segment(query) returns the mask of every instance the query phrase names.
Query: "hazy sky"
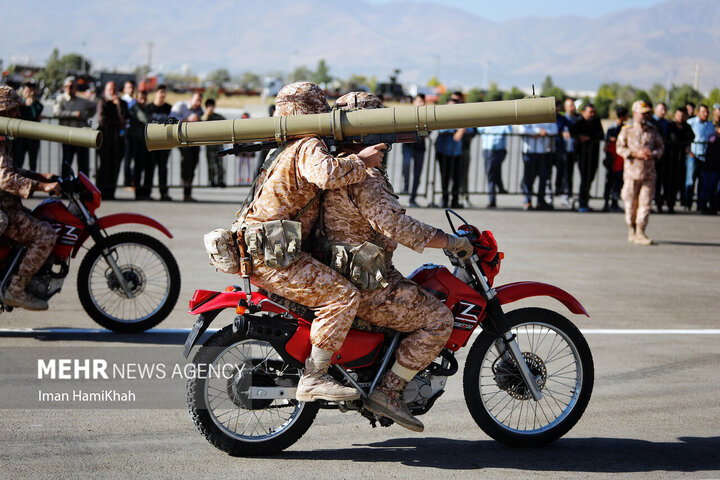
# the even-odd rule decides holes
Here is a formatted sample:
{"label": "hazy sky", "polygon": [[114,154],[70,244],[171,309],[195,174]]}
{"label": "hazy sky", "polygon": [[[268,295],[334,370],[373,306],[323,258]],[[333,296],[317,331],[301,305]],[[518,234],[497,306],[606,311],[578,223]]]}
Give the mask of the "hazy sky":
{"label": "hazy sky", "polygon": [[[515,18],[535,16],[550,17],[565,15],[576,15],[593,18],[617,11],[629,8],[643,8],[660,3],[664,0],[514,0],[432,0],[433,2],[465,10],[471,11],[479,16],[495,21],[502,21]],[[372,3],[385,3],[396,2],[400,0],[366,0]]]}

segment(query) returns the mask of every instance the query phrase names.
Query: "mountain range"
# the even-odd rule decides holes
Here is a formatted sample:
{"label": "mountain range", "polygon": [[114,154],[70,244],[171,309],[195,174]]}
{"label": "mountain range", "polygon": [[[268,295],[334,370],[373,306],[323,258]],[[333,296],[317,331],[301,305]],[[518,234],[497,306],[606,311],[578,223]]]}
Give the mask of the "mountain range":
{"label": "mountain range", "polygon": [[63,54],[73,52],[85,54],[97,68],[127,70],[147,63],[150,52],[153,70],[206,72],[223,67],[234,73],[249,71],[261,74],[278,71],[289,72],[302,64],[312,69],[321,58],[330,66],[330,74],[343,78],[355,73],[385,80],[396,68],[401,70],[399,82],[424,84],[434,75],[449,86],[485,86],[494,81],[501,87],[539,85],[548,74],[557,85],[570,90],[595,89],[601,83],[615,81],[649,89],[653,84],[692,84],[698,67],[700,90],[706,92],[720,84],[720,11],[717,0],[671,0],[645,9],[631,8],[596,18],[565,16],[550,18],[521,17],[512,21],[495,22],[483,18],[482,12],[448,8],[431,2],[402,1],[379,4],[356,0],[277,0],[270,2],[236,0],[157,2],[126,0],[120,3],[68,1],[39,2],[45,6],[29,12],[26,4],[14,2],[5,6],[0,25],[0,58],[7,64],[30,60],[43,65],[54,46]]}

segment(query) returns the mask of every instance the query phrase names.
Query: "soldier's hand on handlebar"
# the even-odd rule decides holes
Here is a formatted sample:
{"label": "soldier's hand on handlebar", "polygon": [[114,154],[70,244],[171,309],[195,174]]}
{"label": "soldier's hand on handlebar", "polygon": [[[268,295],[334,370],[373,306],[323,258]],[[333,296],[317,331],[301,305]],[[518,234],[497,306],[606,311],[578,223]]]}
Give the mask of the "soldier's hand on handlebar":
{"label": "soldier's hand on handlebar", "polygon": [[367,147],[362,150],[357,154],[360,159],[365,163],[366,168],[373,168],[380,167],[384,153],[387,148],[387,145],[383,143]]}
{"label": "soldier's hand on handlebar", "polygon": [[42,183],[40,184],[40,188],[42,191],[47,193],[52,196],[55,195],[59,195],[61,191],[61,190],[59,182],[50,182],[46,183]]}
{"label": "soldier's hand on handlebar", "polygon": [[473,253],[473,248],[471,243],[469,239],[465,237],[452,235],[448,235],[448,243],[445,249],[461,260],[465,260],[470,257]]}

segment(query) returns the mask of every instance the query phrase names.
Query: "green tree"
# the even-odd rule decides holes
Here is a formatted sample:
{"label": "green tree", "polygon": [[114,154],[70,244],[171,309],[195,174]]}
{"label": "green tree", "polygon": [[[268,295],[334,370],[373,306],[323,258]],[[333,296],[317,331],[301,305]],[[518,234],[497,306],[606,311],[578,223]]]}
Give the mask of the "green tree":
{"label": "green tree", "polygon": [[223,86],[231,81],[231,76],[228,70],[224,68],[220,68],[213,71],[208,75],[207,80],[219,88],[223,87]]}
{"label": "green tree", "polygon": [[441,83],[437,77],[435,76],[434,76],[430,78],[427,84],[428,87],[436,87],[440,85]]}
{"label": "green tree", "polygon": [[484,99],[484,92],[483,92],[477,88],[472,88],[466,95],[466,101],[467,103],[478,102],[482,102]]}
{"label": "green tree", "polygon": [[314,73],[305,65],[301,65],[295,69],[292,73],[290,81],[292,82],[305,81],[312,81]]}
{"label": "green tree", "polygon": [[525,97],[526,96],[525,92],[514,86],[513,86],[511,90],[503,93],[502,98],[504,100],[510,100],[521,99]]}
{"label": "green tree", "polygon": [[562,102],[567,96],[564,90],[553,83],[552,77],[548,75],[543,82],[541,88],[540,95],[543,97],[554,97]]}
{"label": "green tree", "polygon": [[239,83],[244,89],[249,90],[260,90],[262,87],[262,80],[260,76],[254,73],[250,72],[245,72],[239,79]]}
{"label": "green tree", "polygon": [[367,77],[362,75],[354,74],[347,79],[341,82],[340,90],[348,92],[351,91],[356,91],[359,87],[363,86],[369,88],[368,81]]}
{"label": "green tree", "polygon": [[677,108],[682,108],[689,102],[695,103],[696,105],[701,102],[703,97],[702,94],[689,85],[685,84],[680,86],[673,86],[670,92],[671,106],[673,111]]}
{"label": "green tree", "polygon": [[601,118],[608,118],[612,107],[616,102],[616,91],[613,90],[609,84],[602,84],[598,89],[595,100],[596,114]]}
{"label": "green tree", "polygon": [[324,59],[321,59],[312,75],[312,81],[318,85],[325,86],[333,80],[329,73],[329,68],[326,63]]}
{"label": "green tree", "polygon": [[652,101],[649,94],[644,90],[637,90],[634,95],[633,102],[639,100],[645,101],[647,103],[652,105]]}
{"label": "green tree", "polygon": [[503,91],[499,90],[498,86],[496,82],[491,82],[487,93],[485,97],[487,101],[497,101],[503,99]]}
{"label": "green tree", "polygon": [[709,94],[706,100],[706,102],[711,109],[714,104],[720,104],[720,88],[715,87]]}
{"label": "green tree", "polygon": [[70,74],[89,71],[91,68],[91,63],[85,58],[78,54],[72,53],[60,57],[59,49],[54,48],[46,63],[45,67],[37,76],[38,80],[52,91],[59,90],[65,77]]}
{"label": "green tree", "polygon": [[667,92],[666,88],[662,85],[657,83],[652,87],[648,93],[654,105],[660,102],[667,102]]}
{"label": "green tree", "polygon": [[68,71],[82,72],[86,72],[91,70],[91,64],[89,60],[82,56],[75,53],[71,53],[63,56],[60,60],[63,67]]}

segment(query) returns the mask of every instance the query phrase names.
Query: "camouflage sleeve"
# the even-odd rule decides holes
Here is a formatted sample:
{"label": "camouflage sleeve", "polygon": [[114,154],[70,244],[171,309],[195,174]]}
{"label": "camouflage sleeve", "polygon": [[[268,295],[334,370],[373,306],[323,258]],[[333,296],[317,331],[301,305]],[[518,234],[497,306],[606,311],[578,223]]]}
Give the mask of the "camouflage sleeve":
{"label": "camouflage sleeve", "polygon": [[303,141],[298,150],[297,161],[297,167],[300,175],[308,181],[323,189],[334,189],[343,187],[363,181],[366,175],[364,162],[354,155],[337,158],[329,153],[324,142],[315,136]]}
{"label": "camouflage sleeve", "polygon": [[14,167],[12,159],[11,160],[4,149],[0,149],[0,190],[24,198],[29,198],[36,188],[39,183],[17,173]]}
{"label": "camouflage sleeve", "polygon": [[629,159],[632,153],[630,147],[628,143],[628,133],[627,129],[622,129],[617,138],[616,145],[616,153],[625,159]]}
{"label": "camouflage sleeve", "polygon": [[405,214],[405,210],[399,203],[391,188],[383,176],[375,169],[370,169],[366,178],[362,183],[351,186],[349,190],[351,197],[363,216],[371,225],[374,230],[407,247],[420,253],[437,232],[436,228],[419,221]]}

